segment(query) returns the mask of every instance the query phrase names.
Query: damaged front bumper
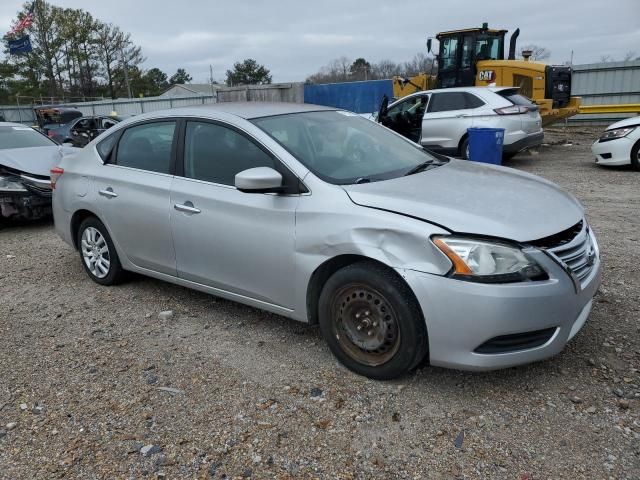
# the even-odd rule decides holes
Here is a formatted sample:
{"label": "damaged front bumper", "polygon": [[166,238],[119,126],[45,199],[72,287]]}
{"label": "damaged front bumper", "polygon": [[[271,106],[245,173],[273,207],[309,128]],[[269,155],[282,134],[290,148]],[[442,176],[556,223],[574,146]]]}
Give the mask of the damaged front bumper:
{"label": "damaged front bumper", "polygon": [[51,204],[51,199],[27,192],[27,193],[8,194],[0,192],[0,216],[4,218],[10,218],[34,220],[50,215],[52,211]]}
{"label": "damaged front bumper", "polygon": [[50,180],[43,177],[38,177],[26,174],[21,174],[9,177],[12,186],[19,184],[21,188],[8,188],[4,189],[0,188],[0,218],[34,220],[48,216],[52,213]]}
{"label": "damaged front bumper", "polygon": [[486,284],[470,282],[408,270],[398,270],[412,288],[423,311],[429,337],[430,363],[435,366],[478,371],[505,368],[546,359],[560,352],[585,324],[591,310],[593,300],[601,281],[601,263],[598,257],[590,274],[577,289],[571,277],[551,258],[541,252],[535,258],[550,276],[546,281],[526,282],[510,284]]}

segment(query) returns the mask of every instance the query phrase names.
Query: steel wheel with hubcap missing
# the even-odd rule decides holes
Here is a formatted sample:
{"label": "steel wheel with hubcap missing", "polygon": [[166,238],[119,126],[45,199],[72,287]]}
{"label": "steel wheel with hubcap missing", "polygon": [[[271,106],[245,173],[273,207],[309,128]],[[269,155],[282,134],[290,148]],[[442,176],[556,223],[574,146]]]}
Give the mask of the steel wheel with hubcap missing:
{"label": "steel wheel with hubcap missing", "polygon": [[352,284],[344,287],[334,296],[331,309],[331,314],[334,321],[334,333],[343,350],[357,362],[371,366],[377,366],[385,363],[396,354],[400,344],[400,333],[396,319],[396,315],[389,303],[379,292],[363,284]]}
{"label": "steel wheel with hubcap missing", "polygon": [[81,249],[83,258],[86,265],[90,272],[95,276],[100,279],[104,278],[108,275],[110,267],[110,257],[109,248],[104,237],[95,227],[87,227],[82,234]]}
{"label": "steel wheel with hubcap missing", "polygon": [[123,278],[124,272],[121,266],[116,250],[107,230],[103,224],[95,217],[89,217],[82,222],[78,230],[76,244],[79,250],[83,266],[92,280],[102,285],[112,285],[117,283]]}
{"label": "steel wheel with hubcap missing", "polygon": [[424,359],[428,349],[428,343],[426,325],[419,305],[413,293],[402,277],[393,270],[381,264],[364,260],[342,268],[331,275],[325,283],[318,299],[318,318],[322,333],[331,350],[341,363],[354,372],[375,379],[392,379],[402,375],[414,368]]}

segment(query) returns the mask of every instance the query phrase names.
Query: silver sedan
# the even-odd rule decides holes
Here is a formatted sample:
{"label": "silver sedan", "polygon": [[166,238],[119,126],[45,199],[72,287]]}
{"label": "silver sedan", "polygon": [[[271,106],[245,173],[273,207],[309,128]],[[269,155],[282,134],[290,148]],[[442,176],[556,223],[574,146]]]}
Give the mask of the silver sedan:
{"label": "silver sedan", "polygon": [[319,106],[294,104],[231,103],[150,113],[119,123],[72,158],[66,158],[51,172],[55,223],[58,234],[76,250],[89,277],[103,286],[120,282],[128,270],[257,307],[304,322],[318,324],[332,352],[351,370],[371,378],[388,379],[402,375],[427,359],[434,365],[476,370],[501,368],[544,359],[559,352],[586,322],[600,279],[600,261],[596,239],[577,200],[550,182],[514,170],[436,156],[392,131],[349,112]]}

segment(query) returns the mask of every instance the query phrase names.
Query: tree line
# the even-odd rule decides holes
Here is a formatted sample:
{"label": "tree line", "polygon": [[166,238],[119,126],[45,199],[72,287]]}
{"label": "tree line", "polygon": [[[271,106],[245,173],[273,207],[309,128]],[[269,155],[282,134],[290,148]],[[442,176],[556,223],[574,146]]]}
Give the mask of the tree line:
{"label": "tree line", "polygon": [[420,73],[435,74],[437,70],[437,63],[434,56],[420,52],[414,55],[411,60],[399,63],[386,59],[380,61],[376,63],[372,63],[363,58],[352,60],[344,56],[333,60],[323,67],[316,73],[307,77],[306,82],[319,84],[326,83],[358,81],[384,79],[389,79],[395,76],[413,76]]}
{"label": "tree line", "polygon": [[[5,48],[6,59],[0,63],[0,101],[13,101],[17,95],[36,98],[43,97],[65,98],[122,97],[129,94],[125,79],[125,66],[129,79],[129,85],[133,96],[150,96],[157,95],[174,83],[188,83],[192,78],[181,68],[171,77],[157,68],[143,70],[140,65],[146,60],[140,46],[135,45],[130,34],[122,31],[118,26],[98,20],[85,10],[57,7],[42,0],[38,0],[33,11],[33,24],[22,33],[30,35],[33,50],[29,54],[8,56],[8,49]],[[18,15],[19,20],[23,16],[23,12]]]}

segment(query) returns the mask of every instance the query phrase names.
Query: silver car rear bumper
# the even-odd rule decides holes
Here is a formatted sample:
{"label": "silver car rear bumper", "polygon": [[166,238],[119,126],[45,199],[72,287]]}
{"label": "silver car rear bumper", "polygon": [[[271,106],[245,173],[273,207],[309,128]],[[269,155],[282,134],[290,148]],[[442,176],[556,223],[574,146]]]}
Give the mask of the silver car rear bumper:
{"label": "silver car rear bumper", "polygon": [[[535,260],[549,273],[550,280],[512,284],[481,284],[407,270],[398,270],[413,290],[421,306],[428,329],[430,361],[432,365],[468,370],[489,370],[509,367],[541,360],[559,353],[584,325],[591,310],[592,300],[598,289],[601,279],[601,262],[597,257],[589,276],[578,287],[567,272],[550,256],[539,250]],[[545,342],[532,348],[516,348],[498,353],[478,353],[476,349],[497,337],[503,338],[538,331],[553,332]]]}

